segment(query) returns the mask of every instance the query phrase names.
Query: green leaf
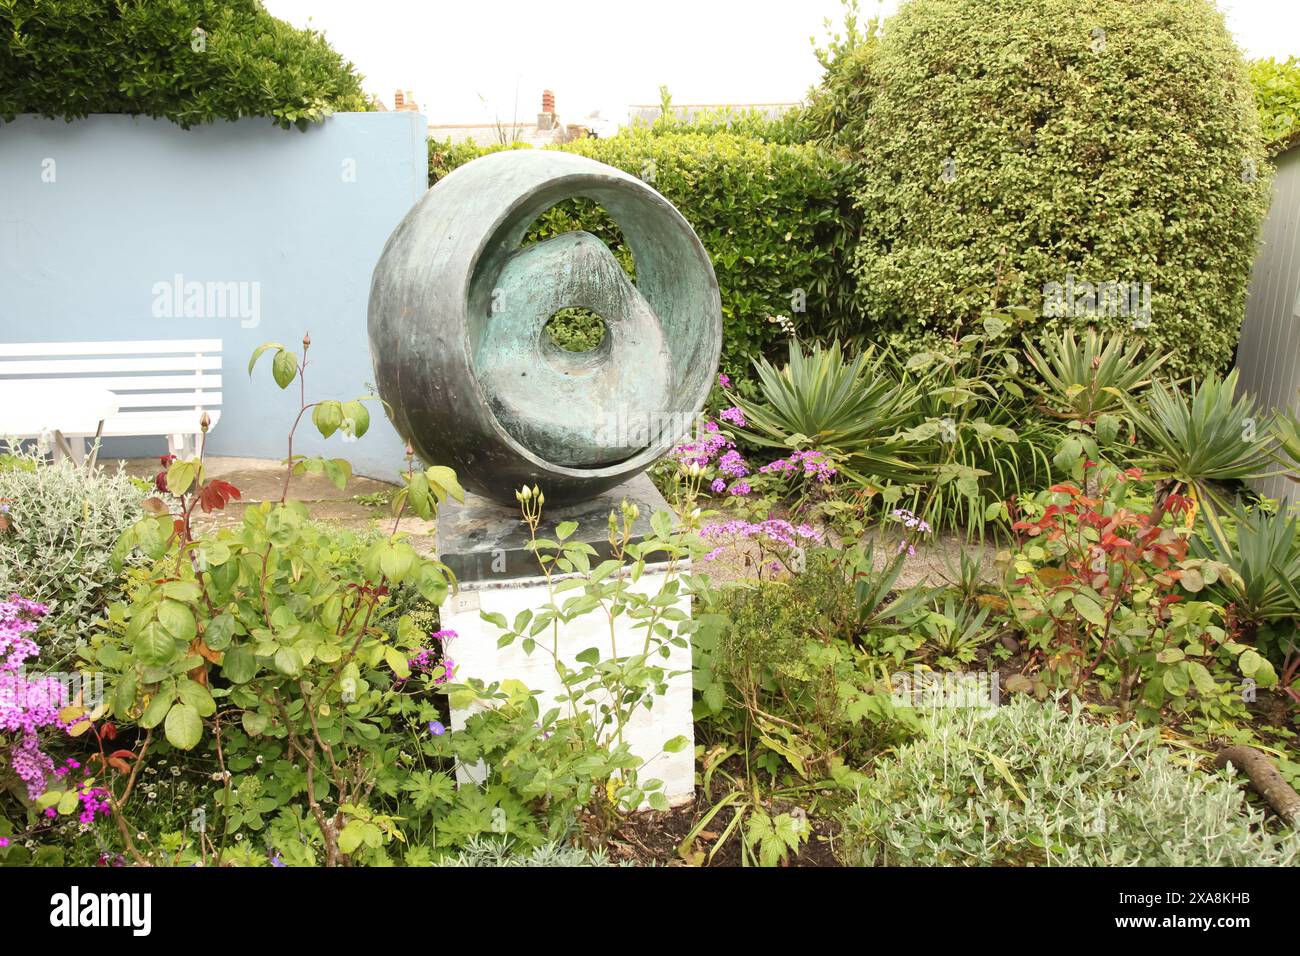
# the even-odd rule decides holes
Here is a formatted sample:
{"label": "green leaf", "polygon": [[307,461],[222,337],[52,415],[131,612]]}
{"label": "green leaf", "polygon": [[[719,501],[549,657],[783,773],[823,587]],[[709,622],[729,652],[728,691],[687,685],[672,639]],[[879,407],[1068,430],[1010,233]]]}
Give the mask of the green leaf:
{"label": "green leaf", "polygon": [[208,717],[213,715],[216,710],[215,702],[208,689],[196,682],[187,678],[180,678],[177,683],[177,692],[181,701],[193,707],[200,717]]}
{"label": "green leaf", "polygon": [[287,388],[293,381],[297,374],[298,368],[297,359],[295,353],[281,348],[276,354],[273,360],[273,377],[276,383],[283,389]]}
{"label": "green leaf", "polygon": [[1185,665],[1175,665],[1164,671],[1162,678],[1163,687],[1171,694],[1177,697],[1185,697],[1189,688],[1189,675]]}
{"label": "green leaf", "polygon": [[458,502],[463,503],[465,493],[459,482],[454,470],[448,467],[435,465],[426,469],[425,476],[440,502],[444,500],[449,496]]}
{"label": "green leaf", "polygon": [[340,402],[332,400],[326,400],[316,405],[312,413],[312,420],[323,438],[329,438],[341,425],[343,418],[342,406]]}
{"label": "green leaf", "polygon": [[1206,696],[1216,693],[1217,688],[1216,682],[1206,667],[1198,661],[1188,661],[1188,669],[1191,679],[1199,694]]}
{"label": "green leaf", "polygon": [[162,666],[172,662],[178,651],[176,640],[161,626],[156,622],[152,622],[145,627],[135,644],[136,654],[143,664],[155,666]]}
{"label": "green leaf", "polygon": [[248,365],[248,373],[250,377],[259,358],[267,351],[271,349],[283,350],[283,345],[276,343],[264,343],[256,348],[251,355]]}
{"label": "green leaf", "polygon": [[140,719],[140,726],[146,729],[150,729],[157,726],[166,716],[175,698],[173,690],[169,685],[165,689],[161,689],[150,701],[146,707]]}
{"label": "green leaf", "polygon": [[213,651],[223,651],[229,646],[234,636],[236,624],[234,617],[230,612],[224,611],[207,622],[203,635],[204,644]]}
{"label": "green leaf", "polygon": [[388,665],[399,678],[409,678],[411,674],[410,668],[406,657],[396,648],[391,646],[387,646],[384,652],[386,661]]}
{"label": "green leaf", "polygon": [[274,656],[274,667],[282,674],[289,677],[296,677],[301,673],[303,666],[302,657],[294,647],[279,647]]}
{"label": "green leaf", "polygon": [[245,732],[254,737],[259,736],[264,733],[269,725],[269,718],[265,715],[258,712],[245,710],[241,716],[241,723]]}
{"label": "green leaf", "polygon": [[171,745],[182,750],[191,750],[201,739],[203,726],[199,712],[192,706],[185,703],[177,703],[168,712],[164,727],[166,738]]}
{"label": "green leaf", "polygon": [[352,421],[352,432],[355,437],[360,438],[367,432],[370,424],[370,416],[368,410],[364,404],[358,401],[349,401],[344,403],[342,407],[343,417]]}
{"label": "green leaf", "polygon": [[258,668],[256,659],[250,650],[244,647],[233,647],[224,653],[222,664],[222,674],[234,684],[244,684],[251,680],[257,672]]}
{"label": "green leaf", "polygon": [[188,606],[173,600],[167,599],[160,604],[158,612],[159,623],[175,638],[187,643],[193,640],[197,632],[196,623],[193,613]]}
{"label": "green leaf", "polygon": [[1083,592],[1075,592],[1071,597],[1071,602],[1077,613],[1087,621],[1098,627],[1105,627],[1106,623],[1105,613],[1098,603],[1090,596]]}
{"label": "green leaf", "polygon": [[663,749],[666,753],[677,753],[682,751],[690,744],[690,740],[684,735],[680,735],[671,739],[664,744]]}

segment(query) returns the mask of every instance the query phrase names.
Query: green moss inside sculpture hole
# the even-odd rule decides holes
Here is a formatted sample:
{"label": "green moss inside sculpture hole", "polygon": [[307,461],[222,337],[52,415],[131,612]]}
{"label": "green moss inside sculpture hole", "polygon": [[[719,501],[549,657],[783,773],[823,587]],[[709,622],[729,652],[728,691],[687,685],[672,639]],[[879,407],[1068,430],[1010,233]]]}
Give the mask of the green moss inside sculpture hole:
{"label": "green moss inside sculpture hole", "polygon": [[604,339],[606,332],[605,320],[598,314],[588,309],[579,307],[568,307],[560,310],[550,317],[545,327],[547,333],[552,342],[560,348],[570,352],[589,352],[600,346]]}

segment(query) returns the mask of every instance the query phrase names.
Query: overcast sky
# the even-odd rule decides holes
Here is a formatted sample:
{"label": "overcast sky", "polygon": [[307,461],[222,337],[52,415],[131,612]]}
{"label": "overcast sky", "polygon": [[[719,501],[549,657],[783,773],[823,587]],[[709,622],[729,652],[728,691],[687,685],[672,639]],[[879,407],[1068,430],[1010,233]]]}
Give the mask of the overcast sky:
{"label": "overcast sky", "polygon": [[[667,84],[676,103],[790,102],[799,100],[821,76],[809,40],[825,36],[824,19],[841,22],[839,0],[451,0],[263,0],[272,13],[294,24],[324,30],[331,43],[365,75],[365,87],[391,105],[394,89],[410,89],[432,124],[532,120],[540,108],[541,89],[554,89],[560,118],[574,122],[598,108],[607,119],[624,119],[628,104],[657,103],[659,84]],[[1239,43],[1251,57],[1300,55],[1300,0],[1218,0]],[[860,0],[864,15],[878,8],[875,0]],[[899,0],[884,0],[884,10],[894,10]]]}

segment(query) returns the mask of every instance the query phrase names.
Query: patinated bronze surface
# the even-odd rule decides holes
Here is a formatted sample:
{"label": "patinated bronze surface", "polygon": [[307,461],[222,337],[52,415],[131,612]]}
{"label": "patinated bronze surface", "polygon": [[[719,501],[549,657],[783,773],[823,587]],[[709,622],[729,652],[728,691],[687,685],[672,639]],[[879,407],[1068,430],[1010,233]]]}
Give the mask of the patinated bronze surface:
{"label": "patinated bronze surface", "polygon": [[[415,206],[391,236],[373,273],[369,309],[369,338],[377,385],[396,427],[426,462],[452,465],[467,488],[512,505],[515,488],[536,484],[556,503],[585,500],[639,473],[678,440],[709,394],[721,347],[721,309],[716,279],[706,252],[684,217],[652,187],[625,172],[574,154],[547,150],[515,150],[484,156],[443,179]],[[534,219],[555,203],[578,196],[596,200],[615,218],[634,258],[636,279],[633,283],[603,242],[586,232],[572,232],[526,246],[520,244]],[[605,319],[605,339],[590,352],[567,352],[552,342],[544,325],[558,310],[586,307]]]}

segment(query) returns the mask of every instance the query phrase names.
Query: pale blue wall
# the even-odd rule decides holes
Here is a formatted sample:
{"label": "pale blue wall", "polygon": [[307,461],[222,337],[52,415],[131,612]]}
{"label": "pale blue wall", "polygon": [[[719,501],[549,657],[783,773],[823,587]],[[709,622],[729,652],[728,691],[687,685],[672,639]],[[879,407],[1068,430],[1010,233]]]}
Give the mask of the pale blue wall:
{"label": "pale blue wall", "polygon": [[[265,358],[250,383],[245,369],[250,352],[263,341],[281,341],[299,351],[304,330],[312,336],[309,397],[356,398],[373,379],[365,326],[370,276],[387,236],[427,188],[426,120],[417,113],[338,114],[306,132],[281,130],[262,118],[183,129],[165,120],[99,114],[72,122],[25,117],[0,125],[0,342],[220,337],[224,347],[224,407],[208,446],[212,454],[283,458],[285,435],[297,407],[296,398],[275,387]],[[239,318],[155,318],[154,287],[178,274],[187,281],[256,282],[260,290],[260,325],[244,329]],[[402,463],[402,443],[375,404],[371,431],[355,444],[313,437],[294,450],[347,457],[359,473],[390,479]],[[162,439],[119,439],[105,444],[104,457],[163,453]]]}

